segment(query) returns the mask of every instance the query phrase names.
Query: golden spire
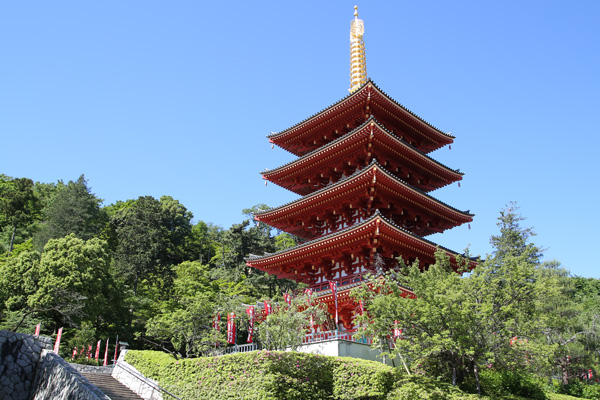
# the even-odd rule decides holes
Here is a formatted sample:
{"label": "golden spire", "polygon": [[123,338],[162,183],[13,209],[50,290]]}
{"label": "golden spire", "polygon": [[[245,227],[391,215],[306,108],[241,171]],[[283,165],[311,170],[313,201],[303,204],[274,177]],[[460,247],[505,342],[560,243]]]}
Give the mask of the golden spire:
{"label": "golden spire", "polygon": [[358,18],[358,6],[354,6],[354,19],[351,23],[350,35],[351,69],[350,78],[351,82],[349,91],[353,92],[366,82],[367,78],[366,68],[365,47],[363,39],[364,29],[364,21]]}

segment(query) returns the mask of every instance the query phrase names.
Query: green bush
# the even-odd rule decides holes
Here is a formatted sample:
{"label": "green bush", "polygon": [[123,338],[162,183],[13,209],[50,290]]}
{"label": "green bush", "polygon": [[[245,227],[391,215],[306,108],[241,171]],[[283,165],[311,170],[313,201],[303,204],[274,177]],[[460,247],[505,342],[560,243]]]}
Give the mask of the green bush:
{"label": "green bush", "polygon": [[585,384],[582,390],[582,397],[593,400],[600,400],[600,385],[596,384]]}
{"label": "green bush", "polygon": [[596,384],[588,384],[584,382],[579,381],[575,381],[566,385],[560,386],[558,392],[564,394],[572,396],[577,397],[594,400],[600,400],[600,385]]}
{"label": "green bush", "polygon": [[479,373],[482,393],[491,396],[505,396],[516,395],[538,400],[546,400],[547,397],[543,390],[538,378],[531,374],[525,372],[505,371],[484,370]]}
{"label": "green bush", "polygon": [[388,393],[387,399],[390,400],[473,400],[479,397],[475,395],[465,393],[458,388],[447,383],[440,382],[436,380],[422,376],[411,375],[413,376],[402,376],[395,382],[393,390]]}
{"label": "green bush", "polygon": [[335,399],[385,399],[394,382],[395,374],[393,369],[381,363],[353,358],[336,358],[334,362],[333,375],[333,394]]}
{"label": "green bush", "polygon": [[147,376],[158,381],[162,387],[184,399],[294,399],[385,399],[394,382],[394,369],[379,363],[351,358],[330,357],[313,354],[290,352],[275,352],[263,351],[214,357],[176,360],[165,353],[148,351],[132,351],[127,352],[126,360]]}

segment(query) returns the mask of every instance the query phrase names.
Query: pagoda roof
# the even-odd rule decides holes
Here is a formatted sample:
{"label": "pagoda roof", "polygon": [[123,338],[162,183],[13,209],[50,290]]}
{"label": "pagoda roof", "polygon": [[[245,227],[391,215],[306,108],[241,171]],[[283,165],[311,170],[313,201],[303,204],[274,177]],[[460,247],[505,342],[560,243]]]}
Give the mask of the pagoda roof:
{"label": "pagoda roof", "polygon": [[367,82],[354,92],[310,117],[287,129],[266,135],[270,142],[275,144],[298,156],[303,155],[307,151],[296,149],[296,144],[304,138],[310,137],[329,120],[346,117],[348,113],[353,111],[363,104],[377,104],[386,115],[395,117],[397,121],[410,130],[411,134],[426,141],[427,145],[423,146],[422,150],[428,153],[453,142],[455,137],[438,129],[396,101],[382,90],[369,78]]}
{"label": "pagoda roof", "polygon": [[[274,275],[284,275],[282,268],[287,265],[296,270],[294,280],[307,282],[311,272],[307,267],[307,263],[330,258],[334,253],[348,252],[361,248],[378,248],[384,244],[394,248],[405,258],[417,258],[421,261],[421,265],[435,263],[435,253],[438,248],[443,250],[450,258],[451,265],[456,269],[457,267],[455,258],[458,253],[437,244],[412,233],[398,226],[386,218],[377,210],[371,217],[350,227],[287,249],[261,256],[250,254],[246,259],[247,265]],[[470,258],[469,262],[471,267],[476,266],[476,261]]]}
{"label": "pagoda roof", "polygon": [[288,224],[288,219],[304,219],[304,215],[314,213],[315,208],[325,209],[333,208],[341,203],[350,203],[358,198],[360,192],[371,186],[382,186],[395,197],[405,203],[410,203],[411,207],[437,216],[455,226],[472,221],[473,214],[459,210],[433,197],[421,190],[412,186],[391,174],[374,159],[370,165],[339,181],[304,197],[290,202],[278,207],[258,212],[254,216],[256,220],[266,223],[271,226],[303,238],[313,238],[315,234],[308,234],[302,225],[293,230]]}
{"label": "pagoda roof", "polygon": [[336,162],[340,164],[351,156],[363,153],[368,157],[366,148],[361,144],[367,141],[376,143],[382,148],[381,152],[392,153],[393,159],[402,159],[404,165],[411,164],[414,171],[421,173],[425,176],[432,178],[431,186],[428,191],[433,190],[462,179],[463,174],[458,170],[454,170],[435,160],[389,131],[377,121],[374,117],[370,117],[367,121],[352,131],[337,139],[294,160],[274,169],[262,171],[263,178],[271,181],[289,190],[301,195],[305,195],[319,189],[297,183],[294,178],[302,174],[318,173],[325,170],[329,167],[333,167]]}

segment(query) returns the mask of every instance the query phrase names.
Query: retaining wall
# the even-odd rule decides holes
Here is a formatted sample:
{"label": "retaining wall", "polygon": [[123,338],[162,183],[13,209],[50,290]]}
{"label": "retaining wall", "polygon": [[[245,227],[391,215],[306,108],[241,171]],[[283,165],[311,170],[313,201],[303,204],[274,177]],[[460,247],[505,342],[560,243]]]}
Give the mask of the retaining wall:
{"label": "retaining wall", "polygon": [[41,354],[40,361],[33,388],[31,400],[110,400],[110,398],[101,392],[70,365],[60,357],[51,351],[43,350]]}
{"label": "retaining wall", "polygon": [[42,350],[52,348],[52,339],[47,337],[11,332],[2,330],[0,333],[0,399],[13,400],[27,400],[31,393]]}
{"label": "retaining wall", "polygon": [[144,399],[153,400],[163,400],[162,392],[160,391],[158,383],[151,379],[146,377],[142,374],[134,367],[125,361],[125,356],[128,350],[121,350],[118,360],[112,373],[112,377],[114,378]]}

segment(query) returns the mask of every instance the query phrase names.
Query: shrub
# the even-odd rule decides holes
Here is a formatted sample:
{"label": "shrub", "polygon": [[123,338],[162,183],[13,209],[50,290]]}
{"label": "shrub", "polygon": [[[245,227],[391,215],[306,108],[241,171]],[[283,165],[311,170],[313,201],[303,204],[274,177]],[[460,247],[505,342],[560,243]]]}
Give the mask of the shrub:
{"label": "shrub", "polygon": [[582,393],[582,397],[589,399],[596,400],[600,400],[600,385],[596,384],[589,385],[587,384],[583,386]]}
{"label": "shrub", "polygon": [[393,369],[381,363],[353,358],[346,357],[342,358],[337,358],[334,363],[333,374],[333,394],[335,399],[385,399],[394,382],[395,374]]}
{"label": "shrub", "polygon": [[558,392],[562,394],[566,394],[571,396],[585,398],[585,399],[600,400],[600,385],[596,384],[587,384],[583,382],[579,381],[574,381],[568,384],[560,386]]}
{"label": "shrub", "polygon": [[546,400],[547,397],[543,390],[538,378],[526,372],[504,371],[485,370],[480,372],[480,382],[483,394],[494,396],[503,396],[516,395],[538,400]]}
{"label": "shrub", "polygon": [[132,351],[128,352],[125,359],[145,375],[156,380],[167,390],[184,399],[273,399],[384,399],[394,382],[394,370],[380,363],[350,358],[338,358],[312,354],[292,352],[274,352],[264,351],[213,357],[176,360],[165,353],[149,351]]}
{"label": "shrub", "polygon": [[462,392],[459,388],[427,377],[411,375],[413,376],[403,376],[397,380],[392,391],[390,391],[387,397],[388,400],[464,400],[477,399],[478,396]]}

